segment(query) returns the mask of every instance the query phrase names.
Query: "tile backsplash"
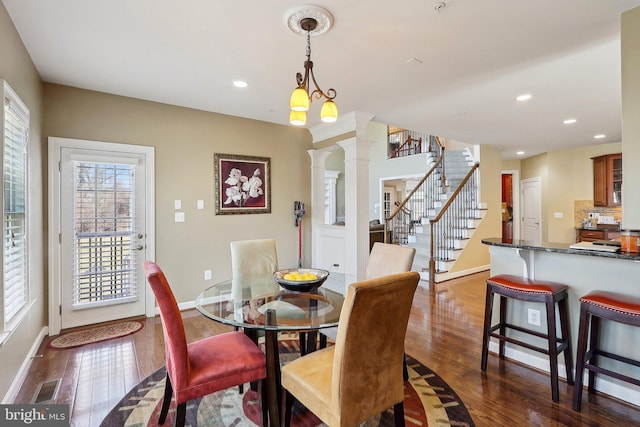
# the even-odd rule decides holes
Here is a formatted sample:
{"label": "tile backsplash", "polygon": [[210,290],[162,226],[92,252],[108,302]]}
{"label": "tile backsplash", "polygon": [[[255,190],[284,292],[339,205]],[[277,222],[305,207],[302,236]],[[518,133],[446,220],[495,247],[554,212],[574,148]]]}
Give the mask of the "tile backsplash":
{"label": "tile backsplash", "polygon": [[622,211],[621,207],[594,207],[593,200],[574,200],[574,223],[575,227],[581,227],[584,219],[589,219],[589,213],[597,213],[604,218],[600,221],[603,223],[614,223],[621,222],[622,218]]}

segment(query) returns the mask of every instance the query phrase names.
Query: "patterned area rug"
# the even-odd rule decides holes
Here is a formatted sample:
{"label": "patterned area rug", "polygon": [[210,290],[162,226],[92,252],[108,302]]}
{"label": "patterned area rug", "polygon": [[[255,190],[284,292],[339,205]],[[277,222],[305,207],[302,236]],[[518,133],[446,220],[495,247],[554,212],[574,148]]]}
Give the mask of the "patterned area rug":
{"label": "patterned area rug", "polygon": [[[475,426],[467,410],[455,392],[435,373],[411,357],[407,357],[410,379],[405,384],[405,420],[407,426]],[[186,425],[204,427],[236,427],[260,425],[259,403],[257,393],[249,390],[240,396],[237,386],[190,402],[187,406]],[[164,389],[166,371],[162,367],[131,390],[110,412],[101,423],[101,427],[146,427],[157,426]],[[296,404],[293,409],[292,426],[299,427],[309,427],[324,426],[322,422],[306,409]],[[297,340],[280,340],[280,350],[283,364],[298,356]],[[393,412],[389,410],[363,424],[367,427],[390,427],[394,425]],[[164,425],[173,426],[175,407],[172,403],[168,418]]]}
{"label": "patterned area rug", "polygon": [[52,349],[66,349],[122,337],[133,334],[143,328],[144,323],[137,321],[125,321],[106,325],[79,330],[63,334],[55,338],[48,342],[47,346]]}

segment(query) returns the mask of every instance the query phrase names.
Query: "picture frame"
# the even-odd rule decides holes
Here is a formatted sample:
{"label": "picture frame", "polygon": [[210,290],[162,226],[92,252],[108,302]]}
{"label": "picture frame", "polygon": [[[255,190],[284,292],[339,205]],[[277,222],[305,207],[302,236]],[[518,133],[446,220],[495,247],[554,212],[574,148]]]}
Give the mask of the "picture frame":
{"label": "picture frame", "polygon": [[271,213],[271,186],[270,177],[271,173],[270,158],[230,154],[214,153],[215,208],[216,215],[259,214]]}

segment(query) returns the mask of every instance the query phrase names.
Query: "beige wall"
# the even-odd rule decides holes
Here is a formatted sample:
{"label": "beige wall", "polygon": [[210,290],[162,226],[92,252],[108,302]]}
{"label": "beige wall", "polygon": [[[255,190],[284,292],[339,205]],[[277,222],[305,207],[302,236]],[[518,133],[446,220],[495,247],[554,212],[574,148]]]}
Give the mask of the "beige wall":
{"label": "beige wall", "polygon": [[[44,135],[150,146],[155,147],[156,165],[156,259],[172,283],[178,302],[192,301],[205,285],[231,277],[229,241],[262,238],[276,238],[280,266],[284,268],[297,266],[297,229],[294,225],[293,202],[300,199],[310,209],[310,160],[306,150],[311,149],[311,136],[306,130],[123,97],[52,84],[44,84]],[[271,157],[272,214],[232,215],[215,215],[213,169],[213,155],[220,153]],[[174,223],[174,202],[181,199],[186,218],[184,223]],[[309,265],[310,253],[309,230],[305,226],[305,266]],[[206,269],[213,269],[213,281],[205,282],[202,277]],[[196,210],[197,199],[204,199],[205,210]]]}
{"label": "beige wall", "polygon": [[622,60],[622,123],[623,169],[624,173],[622,205],[623,211],[622,226],[627,229],[640,229],[640,192],[637,185],[640,181],[640,168],[638,168],[638,159],[640,159],[640,14],[640,7],[635,8],[622,14],[621,22],[622,30],[621,38]]}
{"label": "beige wall", "polygon": [[[555,151],[521,160],[521,179],[525,179],[537,177],[541,177],[542,225],[542,238],[547,241],[565,243],[575,242],[574,205],[575,200],[593,200],[593,166],[591,158],[600,155],[621,152],[622,143],[612,143]],[[562,213],[563,218],[553,218],[556,212]],[[624,180],[628,176],[625,171]]]}
{"label": "beige wall", "polygon": [[40,130],[42,117],[41,108],[41,87],[40,78],[13,25],[3,5],[0,3],[0,79],[5,79],[30,110],[29,170],[29,205],[30,213],[28,226],[30,255],[29,264],[29,276],[30,298],[36,302],[30,309],[29,316],[24,319],[9,339],[0,349],[0,398],[5,396],[16,374],[27,357],[30,349],[43,329],[47,312],[46,305],[46,288],[44,280],[45,273],[43,263],[45,239],[43,235],[43,218],[44,184],[42,172],[43,160],[43,143]]}
{"label": "beige wall", "polygon": [[480,202],[487,204],[487,210],[484,219],[478,226],[472,237],[452,268],[452,273],[473,269],[482,266],[490,265],[489,247],[480,241],[485,238],[501,236],[501,170],[502,164],[500,152],[491,146],[480,146],[480,158],[475,160],[480,161]]}
{"label": "beige wall", "polygon": [[548,183],[548,153],[544,153],[539,155],[528,158],[521,161],[521,174],[520,179],[525,180],[535,178],[540,178],[541,195],[541,205],[542,231],[541,229],[542,240],[547,240],[548,232],[548,221],[544,220],[548,217],[547,213],[548,193],[547,189]]}

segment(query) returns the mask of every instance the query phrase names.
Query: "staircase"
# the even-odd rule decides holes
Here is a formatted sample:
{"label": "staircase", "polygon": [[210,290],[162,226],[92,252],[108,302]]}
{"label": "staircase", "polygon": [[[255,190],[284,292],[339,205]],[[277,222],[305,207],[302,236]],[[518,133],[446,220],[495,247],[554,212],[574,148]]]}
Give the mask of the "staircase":
{"label": "staircase", "polygon": [[386,221],[387,227],[391,232],[393,242],[416,248],[416,253],[412,270],[420,272],[422,279],[427,280],[432,284],[441,281],[451,269],[464,249],[467,243],[485,214],[477,199],[478,194],[477,187],[478,164],[474,162],[473,157],[468,150],[442,151],[434,150],[428,159],[430,170]]}

